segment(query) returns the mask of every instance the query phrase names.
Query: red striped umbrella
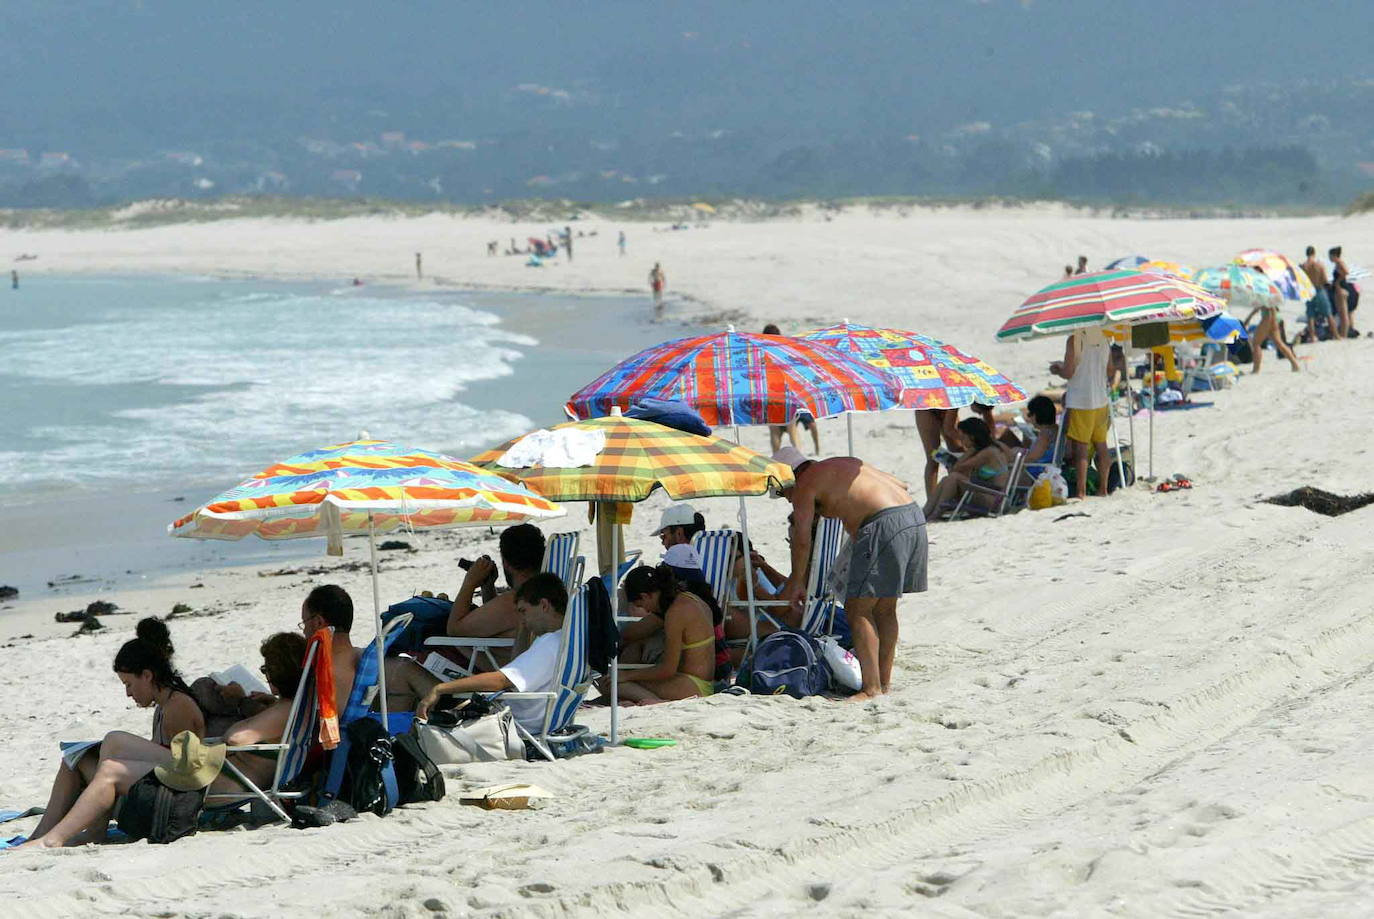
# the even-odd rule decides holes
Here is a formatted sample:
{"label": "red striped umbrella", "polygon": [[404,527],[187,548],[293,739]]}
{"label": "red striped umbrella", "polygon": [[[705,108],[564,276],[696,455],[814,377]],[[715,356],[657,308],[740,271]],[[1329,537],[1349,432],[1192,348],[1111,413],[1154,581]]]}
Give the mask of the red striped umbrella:
{"label": "red striped umbrella", "polygon": [[691,405],[711,426],[734,425],[787,424],[802,410],[820,418],[852,411],[881,411],[899,405],[903,383],[890,373],[822,344],[789,337],[732,331],[672,341],[645,350],[616,365],[573,395],[565,407],[574,418],[584,419],[610,415],[613,407],[625,407],[644,397],[679,400]]}
{"label": "red striped umbrella", "polygon": [[1070,277],[1049,285],[1027,299],[997,333],[999,341],[1063,334],[1086,328],[1164,321],[1203,319],[1221,312],[1226,304],[1202,288],[1178,277],[1124,268]]}

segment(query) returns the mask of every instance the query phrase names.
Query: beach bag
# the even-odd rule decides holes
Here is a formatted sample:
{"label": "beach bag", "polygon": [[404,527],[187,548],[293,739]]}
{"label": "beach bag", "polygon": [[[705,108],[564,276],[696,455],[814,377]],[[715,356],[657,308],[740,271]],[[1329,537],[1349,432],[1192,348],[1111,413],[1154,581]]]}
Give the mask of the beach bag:
{"label": "beach bag", "polygon": [[179,791],[165,786],[151,770],[131,786],[121,805],[117,822],[118,828],[132,839],[146,839],[153,844],[165,844],[196,833],[207,790]]}
{"label": "beach bag", "polygon": [[[1121,472],[1116,461],[1112,461],[1109,466],[1108,479],[1108,490],[1109,494],[1117,490],[1121,485]],[[1135,485],[1135,476],[1132,464],[1129,460],[1123,460],[1121,466],[1124,470],[1125,476],[1125,483],[1127,487]]]}
{"label": "beach bag", "polygon": [[1028,499],[1028,507],[1032,510],[1046,509],[1053,506],[1052,484],[1049,470],[1044,470],[1036,479],[1029,492]]}
{"label": "beach bag", "polygon": [[835,637],[827,635],[817,639],[821,647],[824,659],[831,672],[832,684],[848,690],[857,691],[862,688],[862,674],[860,665],[852,652],[843,648]]}
{"label": "beach bag", "polygon": [[831,674],[819,641],[803,632],[791,629],[784,629],[773,633],[760,642],[754,654],[749,681],[750,693],[764,695],[787,695],[798,699],[824,692],[830,686]]}
{"label": "beach bag", "polygon": [[390,606],[381,616],[383,628],[395,618],[407,614],[412,616],[412,620],[387,642],[387,655],[422,652],[426,639],[446,634],[447,624],[453,601],[432,597],[416,596]]}
{"label": "beach bag", "polygon": [[363,716],[344,727],[340,744],[331,754],[329,774],[325,796],[337,798],[352,806],[359,813],[370,812],[383,817],[395,807],[399,799],[391,737],[377,720]]}
{"label": "beach bag", "polygon": [[411,729],[421,750],[436,764],[461,764],[519,759],[524,758],[525,746],[515,727],[513,715],[507,707],[497,706],[494,710],[474,718],[465,718],[457,711],[432,711],[428,722],[414,721]]}
{"label": "beach bag", "polygon": [[397,780],[399,805],[443,800],[446,794],[445,780],[437,766],[420,745],[413,731],[395,737],[393,742],[394,766]]}

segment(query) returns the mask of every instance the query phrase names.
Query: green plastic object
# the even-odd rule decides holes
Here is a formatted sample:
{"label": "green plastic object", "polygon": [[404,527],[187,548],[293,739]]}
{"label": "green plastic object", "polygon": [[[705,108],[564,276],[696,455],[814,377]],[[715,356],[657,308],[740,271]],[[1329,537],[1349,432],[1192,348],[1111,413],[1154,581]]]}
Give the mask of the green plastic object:
{"label": "green plastic object", "polygon": [[676,745],[677,741],[672,739],[660,738],[627,738],[622,741],[625,746],[637,749],[654,749]]}

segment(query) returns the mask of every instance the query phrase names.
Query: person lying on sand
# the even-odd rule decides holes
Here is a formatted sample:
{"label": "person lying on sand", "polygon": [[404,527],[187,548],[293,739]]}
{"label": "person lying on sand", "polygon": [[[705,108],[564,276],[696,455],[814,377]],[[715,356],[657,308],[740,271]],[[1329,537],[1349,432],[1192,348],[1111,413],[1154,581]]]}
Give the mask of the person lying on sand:
{"label": "person lying on sand", "polygon": [[[404,682],[396,685],[388,682],[388,706],[398,711],[413,707],[417,719],[426,720],[441,696],[509,691],[534,693],[554,691],[558,685],[558,666],[568,595],[561,578],[543,571],[524,581],[514,593],[514,603],[524,630],[534,638],[527,648],[498,670],[444,682],[412,662],[398,673]],[[522,727],[536,735],[542,731],[546,709],[545,701],[515,699],[508,703],[513,716]]]}
{"label": "person lying on sand", "polygon": [[[118,798],[128,793],[131,786],[157,767],[171,764],[172,752],[163,746],[150,746],[140,749],[128,749],[117,757],[102,757],[90,779],[74,802],[48,826],[41,824],[25,847],[64,847],[102,841]],[[262,643],[263,673],[278,700],[255,716],[232,726],[223,739],[228,746],[278,743],[285,732],[294,694],[300,682],[306,648],[306,638],[296,633],[284,632],[273,635]],[[270,784],[276,769],[275,752],[233,754],[228,758],[248,779],[258,785]],[[246,791],[229,773],[222,773],[208,786],[211,793],[234,793]],[[45,825],[54,812],[45,813]]]}
{"label": "person lying on sand", "polygon": [[205,721],[188,688],[171,663],[174,650],[167,627],[161,620],[150,617],[138,622],[135,638],[123,644],[114,659],[113,669],[125,688],[126,695],[140,708],[153,708],[153,721],[150,740],[122,731],[109,732],[99,744],[85,751],[73,768],[61,761],[54,780],[44,816],[32,834],[36,838],[50,831],[70,810],[95,777],[101,763],[106,759],[126,757],[157,758],[166,754],[171,738],[185,730],[204,736]]}
{"label": "person lying on sand", "polygon": [[[642,566],[630,572],[624,582],[626,597],[633,606],[662,621],[664,648],[657,664],[645,670],[620,670],[620,698],[629,703],[650,704],[665,701],[708,696],[714,693],[713,681],[717,671],[718,624],[723,618],[704,582],[697,582],[692,590],[679,581],[667,565],[654,568]],[[602,687],[603,696],[608,694],[608,684]]]}
{"label": "person lying on sand", "polygon": [[898,638],[897,599],[903,594],[927,590],[928,547],[925,517],[902,481],[854,457],[838,457],[810,462],[795,449],[784,447],[773,458],[794,468],[795,483],[783,492],[793,505],[791,532],[792,571],[782,593],[782,599],[801,601],[805,598],[808,563],[812,553],[813,525],[817,516],[840,518],[850,538],[846,548],[847,570],[840,567],[846,558],[837,559],[836,568],[845,571],[842,595],[862,673],[862,687],[854,698],[867,699],[890,691],[892,667]]}

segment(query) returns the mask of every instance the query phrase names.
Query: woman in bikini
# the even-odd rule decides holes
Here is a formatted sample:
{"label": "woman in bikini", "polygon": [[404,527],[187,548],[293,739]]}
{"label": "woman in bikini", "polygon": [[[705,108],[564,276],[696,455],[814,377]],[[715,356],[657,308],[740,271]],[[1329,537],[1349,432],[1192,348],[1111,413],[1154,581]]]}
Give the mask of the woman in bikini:
{"label": "woman in bikini", "polygon": [[622,699],[643,704],[711,695],[714,691],[713,680],[717,667],[717,617],[711,603],[681,585],[666,564],[656,568],[640,567],[630,572],[624,583],[627,600],[650,617],[661,618],[664,637],[664,650],[657,664],[642,670],[622,670],[620,674],[620,694]]}
{"label": "woman in bikini", "polygon": [[[168,748],[149,744],[113,758],[103,754],[77,797],[59,814],[49,811],[26,845],[49,847],[73,846],[102,840],[117,799],[156,766],[172,762]],[[264,665],[261,669],[277,700],[263,711],[232,726],[223,740],[230,746],[278,743],[286,729],[293,697],[301,678],[306,647],[305,638],[298,633],[277,633],[261,644]],[[234,754],[227,759],[257,785],[270,784],[276,768],[276,753],[271,752]],[[239,792],[246,790],[229,774],[223,773],[209,785],[210,792]]]}
{"label": "woman in bikini", "polygon": [[[987,425],[981,419],[970,418],[958,423],[958,429],[972,445],[966,455],[956,462],[949,475],[940,481],[924,508],[926,520],[937,520],[940,506],[957,502],[970,482],[992,490],[1005,488],[1010,452],[1009,447],[993,439]],[[977,506],[985,509],[990,506],[991,497],[976,493],[970,500]]]}
{"label": "woman in bikini", "polygon": [[113,669],[124,686],[125,693],[139,708],[153,708],[152,731],[148,739],[123,731],[109,732],[102,741],[86,750],[77,761],[75,768],[68,766],[65,759],[60,763],[43,817],[32,835],[38,837],[49,831],[65,816],[94,777],[101,762],[109,758],[132,757],[155,758],[166,754],[171,738],[185,729],[204,737],[205,721],[187,686],[172,665],[173,647],[167,626],[161,620],[150,617],[138,622],[135,638],[122,645],[114,660]]}

